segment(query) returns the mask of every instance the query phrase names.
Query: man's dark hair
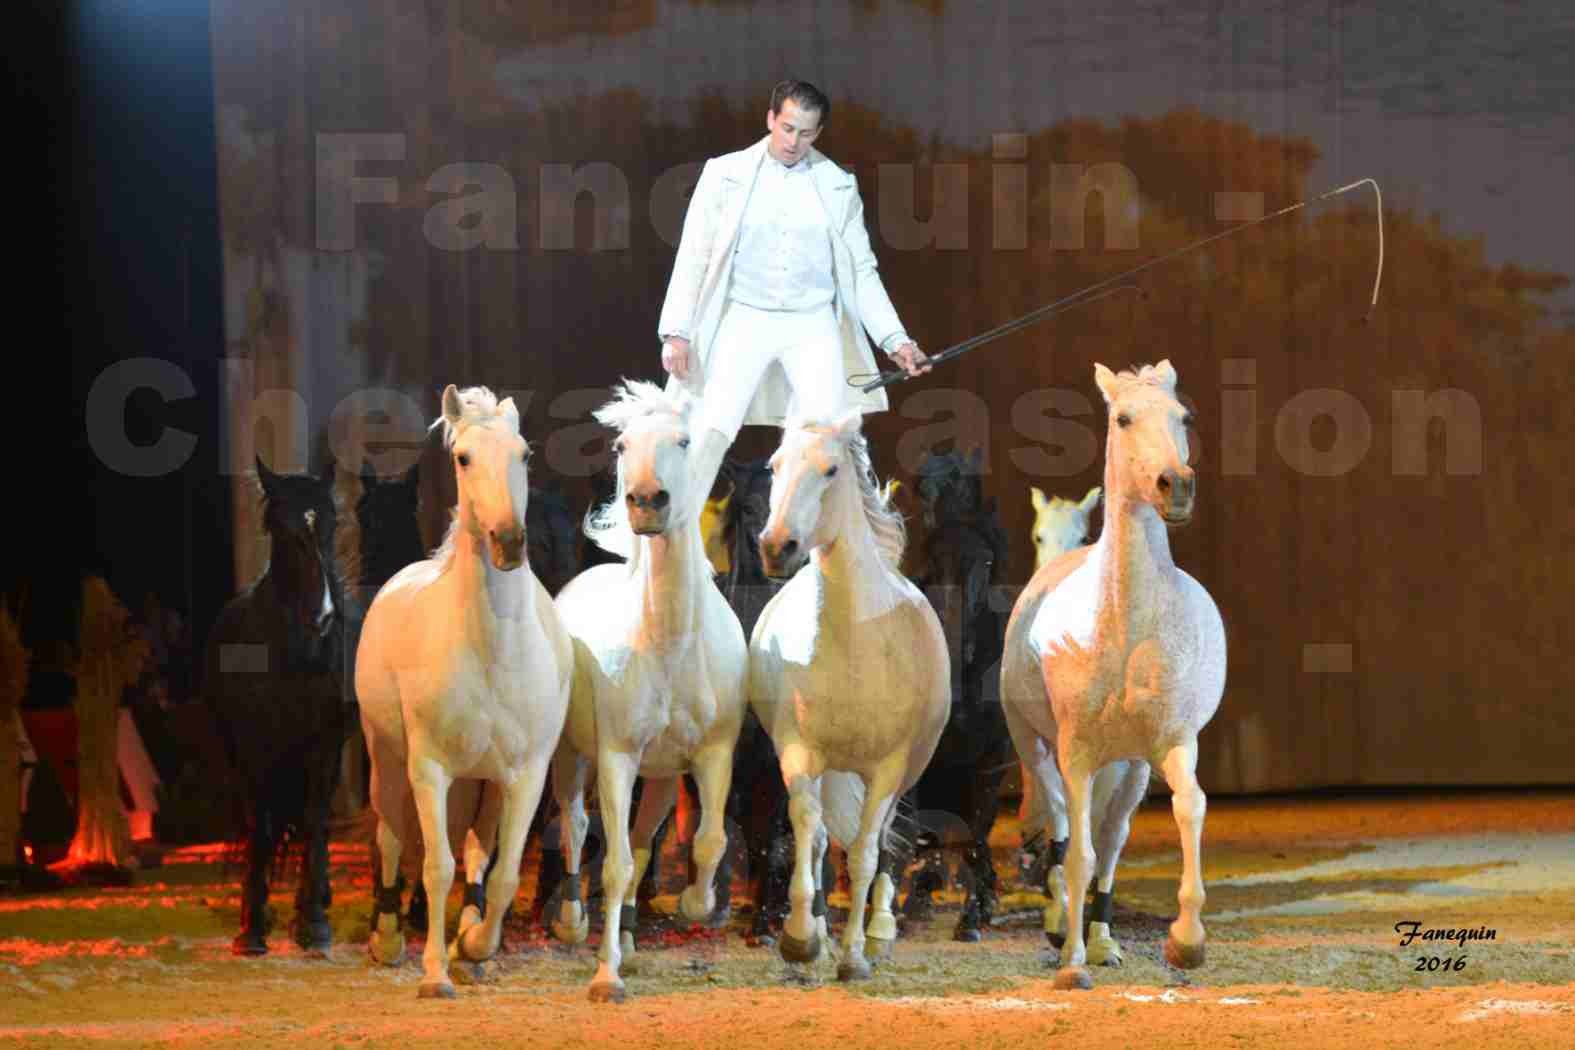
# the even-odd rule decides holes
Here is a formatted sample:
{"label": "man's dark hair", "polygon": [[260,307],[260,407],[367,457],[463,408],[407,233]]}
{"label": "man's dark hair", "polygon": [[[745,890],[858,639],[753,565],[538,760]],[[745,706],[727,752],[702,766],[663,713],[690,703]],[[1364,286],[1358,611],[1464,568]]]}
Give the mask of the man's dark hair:
{"label": "man's dark hair", "polygon": [[831,109],[830,99],[815,86],[806,81],[791,79],[787,79],[778,83],[772,91],[770,112],[775,116],[780,115],[782,105],[789,99],[793,100],[801,110],[819,112],[819,125],[824,126],[829,120]]}

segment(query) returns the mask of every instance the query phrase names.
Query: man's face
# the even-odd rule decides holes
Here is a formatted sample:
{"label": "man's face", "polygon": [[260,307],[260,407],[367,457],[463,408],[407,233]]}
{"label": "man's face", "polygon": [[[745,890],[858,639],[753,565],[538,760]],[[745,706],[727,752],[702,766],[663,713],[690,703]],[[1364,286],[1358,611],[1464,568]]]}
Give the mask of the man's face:
{"label": "man's face", "polygon": [[794,99],[788,99],[783,102],[780,112],[773,114],[768,109],[767,125],[770,136],[768,150],[774,159],[786,166],[792,166],[806,154],[810,145],[820,132],[820,112],[816,110],[802,110]]}

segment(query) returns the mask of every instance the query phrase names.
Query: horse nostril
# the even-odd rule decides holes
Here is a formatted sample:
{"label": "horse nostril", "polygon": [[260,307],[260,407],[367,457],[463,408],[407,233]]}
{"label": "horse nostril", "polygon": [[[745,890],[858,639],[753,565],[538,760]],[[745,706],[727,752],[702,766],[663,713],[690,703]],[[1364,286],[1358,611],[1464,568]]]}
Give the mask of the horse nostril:
{"label": "horse nostril", "polygon": [[1161,492],[1168,492],[1170,488],[1170,481],[1168,475],[1161,475],[1158,480],[1157,485]]}
{"label": "horse nostril", "polygon": [[670,501],[670,496],[667,490],[663,489],[658,491],[652,499],[652,505],[657,509],[661,509],[666,507]]}
{"label": "horse nostril", "polygon": [[797,552],[799,545],[798,541],[790,539],[782,545],[781,551],[783,556],[790,557]]}

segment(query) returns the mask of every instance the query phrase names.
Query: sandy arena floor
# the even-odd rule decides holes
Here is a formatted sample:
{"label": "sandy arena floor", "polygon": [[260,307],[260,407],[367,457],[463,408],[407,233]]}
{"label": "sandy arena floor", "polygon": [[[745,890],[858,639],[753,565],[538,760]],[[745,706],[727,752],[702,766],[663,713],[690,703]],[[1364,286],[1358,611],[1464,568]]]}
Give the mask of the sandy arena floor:
{"label": "sandy arena floor", "polygon": [[[129,888],[0,898],[0,1041],[22,1045],[510,1046],[853,1047],[1009,1047],[1066,1037],[1105,1047],[1409,1047],[1446,1042],[1485,1047],[1575,1047],[1575,790],[1522,792],[1392,794],[1356,799],[1211,800],[1204,842],[1209,942],[1206,966],[1184,973],[1164,964],[1159,950],[1174,907],[1179,854],[1167,799],[1150,800],[1139,813],[1118,880],[1115,931],[1127,953],[1124,967],[1096,969],[1093,992],[1053,991],[1055,955],[1042,940],[1038,894],[1014,888],[983,945],[950,941],[959,893],[947,893],[933,922],[908,930],[869,982],[841,987],[828,957],[809,967],[788,967],[771,951],[745,946],[743,914],[724,932],[655,928],[627,977],[629,1000],[615,1007],[586,1001],[593,948],[561,949],[522,921],[509,926],[503,955],[451,1002],[417,1000],[418,962],[390,970],[372,967],[364,951],[370,902],[364,850],[354,842],[336,845],[333,918],[339,942],[330,960],[307,959],[280,931],[268,958],[244,961],[228,954],[238,920],[235,872],[224,873],[213,847],[175,850]],[[1395,924],[1410,921],[1426,928],[1491,928],[1494,939],[1459,947],[1418,942],[1402,948]],[[1016,827],[1003,818],[994,838],[1006,872],[1017,842]],[[292,896],[283,887],[274,903],[287,920]],[[1431,957],[1452,959],[1448,969],[1426,970]]]}

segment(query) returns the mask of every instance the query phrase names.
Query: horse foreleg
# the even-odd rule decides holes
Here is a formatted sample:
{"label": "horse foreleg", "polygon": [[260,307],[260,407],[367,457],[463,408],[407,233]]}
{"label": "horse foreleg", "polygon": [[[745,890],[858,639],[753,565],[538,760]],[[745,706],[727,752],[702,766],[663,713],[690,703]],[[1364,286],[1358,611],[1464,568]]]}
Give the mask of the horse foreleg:
{"label": "horse foreleg", "polygon": [[453,798],[455,791],[451,789],[450,820],[464,828],[464,848],[465,870],[461,911],[456,939],[449,952],[451,961],[479,962],[489,958],[496,949],[494,944],[482,954],[466,951],[467,934],[482,924],[487,914],[486,886],[492,863],[496,858],[500,813],[504,805],[504,791],[492,782],[467,781],[455,785],[467,789],[460,799]]}
{"label": "horse foreleg", "polygon": [[679,913],[685,920],[698,923],[711,922],[717,905],[716,875],[727,846],[725,815],[732,775],[733,753],[732,741],[724,739],[721,743],[703,750],[693,758],[692,767],[700,798],[700,820],[692,844],[695,869],[692,883],[679,896]]}
{"label": "horse foreleg", "polygon": [[862,980],[871,976],[872,970],[864,951],[866,936],[864,925],[866,904],[878,861],[880,838],[887,825],[889,811],[896,801],[895,794],[906,768],[907,756],[905,751],[879,765],[867,787],[861,814],[857,839],[847,847],[850,884],[850,908],[843,940],[843,956],[838,969],[838,977],[840,981]]}
{"label": "horse foreleg", "polygon": [[[964,795],[964,811],[967,815],[970,843],[963,856],[972,878],[966,889],[967,895],[954,932],[954,939],[971,943],[981,941],[983,929],[989,925],[995,909],[997,882],[989,842],[998,804],[999,787],[1003,774],[995,755],[987,755],[980,759],[967,780],[967,789]],[[988,763],[988,769],[979,767]]]}
{"label": "horse foreleg", "polygon": [[1045,741],[1020,714],[1016,706],[1008,702],[1004,709],[1008,729],[1025,777],[1025,792],[1031,784],[1028,824],[1020,830],[1024,844],[1041,832],[1049,838],[1040,857],[1029,869],[1033,884],[1041,878],[1046,900],[1043,916],[1043,927],[1046,938],[1053,947],[1060,949],[1065,943],[1067,898],[1065,882],[1064,861],[1069,832],[1066,812],[1065,789],[1054,755]]}
{"label": "horse foreleg", "polygon": [[1196,738],[1172,748],[1163,757],[1162,768],[1172,792],[1173,813],[1179,830],[1183,855],[1183,869],[1178,895],[1179,915],[1171,925],[1165,948],[1166,959],[1174,966],[1188,968],[1200,966],[1204,960],[1205,931],[1200,917],[1205,895],[1201,872],[1201,837],[1206,809],[1206,797],[1195,777]]}
{"label": "horse foreleg", "polygon": [[598,793],[606,846],[602,872],[605,916],[598,968],[591,983],[589,994],[593,1002],[621,1002],[625,996],[625,986],[619,974],[621,960],[620,921],[625,896],[634,885],[632,881],[633,867],[629,836],[629,812],[634,781],[637,774],[637,756],[610,751],[604,747],[598,757]]}
{"label": "horse foreleg", "polygon": [[311,954],[326,958],[332,943],[332,930],[326,913],[330,903],[328,829],[333,791],[331,778],[315,776],[309,780],[304,819],[307,830],[307,837],[300,884],[297,892],[294,937],[298,945]]}
{"label": "horse foreleg", "polygon": [[1150,769],[1145,762],[1117,762],[1107,766],[1095,777],[1094,798],[1096,870],[1095,892],[1090,910],[1087,938],[1088,961],[1094,965],[1121,966],[1123,955],[1119,942],[1111,935],[1114,872],[1129,834],[1131,816],[1147,790]]}
{"label": "horse foreleg", "polygon": [[448,972],[445,938],[446,904],[453,880],[455,865],[447,828],[447,804],[452,778],[436,761],[411,755],[408,768],[425,848],[423,876],[428,902],[427,940],[423,952],[423,979],[418,992],[420,998],[452,998],[455,994]]}
{"label": "horse foreleg", "polygon": [[1092,872],[1094,859],[1091,841],[1090,812],[1092,800],[1092,775],[1088,770],[1067,762],[1067,746],[1064,740],[1060,748],[1069,811],[1070,837],[1066,868],[1067,880],[1067,928],[1066,941],[1062,951],[1062,965],[1054,980],[1055,987],[1065,989],[1086,989],[1092,987],[1092,981],[1085,967],[1086,957],[1083,929],[1084,899]]}
{"label": "horse foreleg", "polygon": [[629,888],[623,900],[620,915],[620,948],[625,956],[624,967],[633,972],[632,957],[636,950],[636,933],[638,925],[638,906],[643,876],[653,861],[653,840],[670,813],[679,789],[679,779],[673,778],[645,779],[641,786],[641,796],[630,836],[633,866]]}
{"label": "horse foreleg", "polygon": [[242,929],[232,942],[232,953],[245,956],[259,956],[267,953],[269,873],[277,843],[277,835],[272,813],[265,801],[267,787],[253,785],[253,819],[249,842],[246,873],[242,889],[241,913]]}

